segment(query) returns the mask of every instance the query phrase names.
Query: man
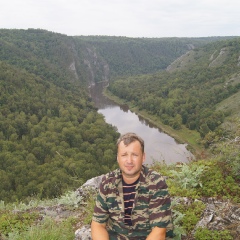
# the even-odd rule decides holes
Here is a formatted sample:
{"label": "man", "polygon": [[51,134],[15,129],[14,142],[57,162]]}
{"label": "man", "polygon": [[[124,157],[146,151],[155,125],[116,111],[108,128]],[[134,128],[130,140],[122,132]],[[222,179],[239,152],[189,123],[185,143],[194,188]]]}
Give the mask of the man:
{"label": "man", "polygon": [[172,228],[171,209],[171,201],[168,193],[167,186],[163,177],[159,174],[149,169],[143,165],[145,159],[144,146],[144,142],[140,137],[133,133],[126,133],[119,138],[117,142],[118,151],[117,154],[117,160],[119,165],[119,169],[109,173],[103,177],[97,198],[91,225],[92,237],[93,240],[111,240],[126,239],[133,240],[162,240],[172,236],[173,232]]}

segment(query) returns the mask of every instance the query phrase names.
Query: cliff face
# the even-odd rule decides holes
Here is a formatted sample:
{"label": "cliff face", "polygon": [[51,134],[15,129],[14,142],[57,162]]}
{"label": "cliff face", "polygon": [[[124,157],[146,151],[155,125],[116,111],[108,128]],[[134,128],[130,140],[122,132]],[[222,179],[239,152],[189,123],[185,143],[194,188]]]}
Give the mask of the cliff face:
{"label": "cliff face", "polygon": [[91,84],[93,84],[97,82],[106,81],[108,81],[110,72],[109,71],[109,66],[107,62],[97,53],[96,49],[92,46],[93,47],[86,47],[86,49],[84,59],[84,63],[87,67],[86,69],[88,72],[90,79],[89,79]]}

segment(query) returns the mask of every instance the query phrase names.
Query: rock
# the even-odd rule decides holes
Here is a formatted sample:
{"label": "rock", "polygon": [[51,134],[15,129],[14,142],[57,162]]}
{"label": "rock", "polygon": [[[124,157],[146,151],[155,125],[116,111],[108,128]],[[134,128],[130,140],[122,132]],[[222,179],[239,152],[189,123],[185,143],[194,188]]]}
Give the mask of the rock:
{"label": "rock", "polygon": [[100,175],[102,176],[98,176],[88,180],[79,188],[75,191],[79,196],[83,197],[84,200],[91,192],[92,191],[97,191],[101,182],[102,178],[105,175]]}
{"label": "rock", "polygon": [[[101,182],[103,175],[90,179],[79,188],[76,191],[76,193],[84,199],[93,191],[97,191]],[[91,240],[91,230],[90,225],[85,225],[75,231],[75,240]]]}
{"label": "rock", "polygon": [[215,208],[213,204],[209,204],[209,206],[208,204],[205,210],[201,220],[197,223],[195,229],[200,227],[203,228],[207,228],[208,224],[213,220],[214,216],[214,212]]}
{"label": "rock", "polygon": [[75,231],[75,240],[89,240],[93,239],[91,237],[91,230],[89,225],[85,226],[83,226],[83,227]]}
{"label": "rock", "polygon": [[196,224],[195,231],[198,227],[207,228],[210,230],[219,230],[217,231],[225,230],[229,230],[234,237],[234,240],[240,240],[240,205],[238,204],[234,204],[228,201],[221,201],[213,198],[209,198],[207,199],[203,199],[203,201],[206,205],[206,207],[204,211],[201,220]]}
{"label": "rock", "polygon": [[81,186],[83,187],[87,187],[98,188],[101,182],[102,178],[104,175],[100,175],[102,176],[98,176],[91,179],[87,180],[88,181]]}

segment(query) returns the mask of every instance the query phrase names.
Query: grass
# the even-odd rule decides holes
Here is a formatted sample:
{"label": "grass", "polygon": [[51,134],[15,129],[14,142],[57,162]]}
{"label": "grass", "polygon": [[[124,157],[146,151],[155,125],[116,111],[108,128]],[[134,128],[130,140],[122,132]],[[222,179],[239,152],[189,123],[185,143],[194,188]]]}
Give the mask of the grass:
{"label": "grass", "polygon": [[219,104],[217,106],[217,110],[225,112],[231,112],[231,116],[234,117],[240,117],[240,104],[239,106],[240,100],[240,91],[223,101]]}
{"label": "grass", "polygon": [[27,202],[12,203],[6,204],[2,201],[0,201],[0,240],[44,240],[63,240],[74,239],[74,226],[81,220],[76,218],[76,216],[71,215],[62,219],[57,221],[52,217],[47,217],[37,209],[47,208],[51,211],[55,211],[56,206],[64,206],[64,209],[69,210],[72,212],[76,212],[81,211],[81,206],[83,203],[83,198],[73,191],[69,191],[59,198],[51,199],[40,200],[37,198],[33,198]]}
{"label": "grass", "polygon": [[57,223],[53,220],[50,218],[46,218],[45,220],[40,223],[36,225],[31,226],[25,231],[20,232],[16,231],[12,232],[8,235],[8,238],[12,240],[73,240],[74,238],[74,233],[72,227],[71,221],[67,220],[59,223]]}
{"label": "grass", "polygon": [[51,199],[47,199],[41,200],[36,197],[35,199],[34,197],[29,200],[26,199],[26,202],[21,202],[5,204],[5,202],[4,201],[0,201],[0,211],[7,210],[13,210],[26,211],[26,210],[35,208],[41,206],[47,207],[51,206],[55,206],[61,204],[70,208],[72,208],[77,207],[82,200],[82,197],[77,194],[77,193],[73,191],[69,191],[65,193],[65,194],[58,198]]}

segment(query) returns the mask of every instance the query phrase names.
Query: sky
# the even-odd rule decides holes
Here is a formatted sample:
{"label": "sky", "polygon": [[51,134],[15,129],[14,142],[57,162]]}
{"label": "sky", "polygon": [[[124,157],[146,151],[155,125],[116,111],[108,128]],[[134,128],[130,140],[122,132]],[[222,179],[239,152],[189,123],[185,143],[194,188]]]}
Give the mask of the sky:
{"label": "sky", "polygon": [[0,0],[0,28],[9,29],[26,29],[30,28],[43,29],[72,36],[87,35],[93,35],[116,36],[156,38],[169,37],[198,37],[221,36],[240,36],[240,0],[20,0]]}

